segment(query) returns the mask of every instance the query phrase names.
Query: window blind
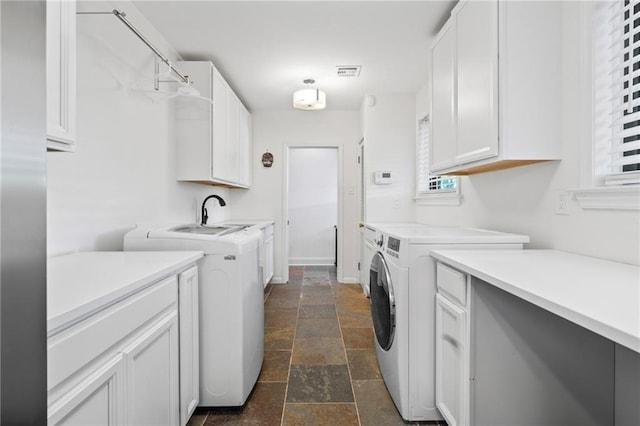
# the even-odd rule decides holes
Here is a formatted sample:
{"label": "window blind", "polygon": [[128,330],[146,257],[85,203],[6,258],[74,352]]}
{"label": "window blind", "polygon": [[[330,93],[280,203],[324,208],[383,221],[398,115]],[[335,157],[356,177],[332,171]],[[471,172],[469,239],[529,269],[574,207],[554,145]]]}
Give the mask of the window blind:
{"label": "window blind", "polygon": [[417,159],[416,167],[417,189],[418,196],[436,193],[451,192],[455,192],[457,188],[457,178],[449,176],[431,176],[429,169],[429,154],[430,126],[429,115],[419,120],[418,125],[418,143],[416,155]]}
{"label": "window blind", "polygon": [[606,22],[608,27],[607,41],[608,61],[607,80],[608,96],[605,103],[609,105],[609,126],[606,132],[609,137],[605,139],[607,159],[604,159],[608,166],[604,171],[604,184],[615,185],[633,183],[640,183],[640,0],[618,0],[602,6],[602,15],[595,22]]}

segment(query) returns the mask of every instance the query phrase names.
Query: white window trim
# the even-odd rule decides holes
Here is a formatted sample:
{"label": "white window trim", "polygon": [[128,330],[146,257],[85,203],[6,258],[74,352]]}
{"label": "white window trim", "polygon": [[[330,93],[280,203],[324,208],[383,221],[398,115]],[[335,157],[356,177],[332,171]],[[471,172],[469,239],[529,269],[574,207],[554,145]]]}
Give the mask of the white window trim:
{"label": "white window trim", "polygon": [[580,188],[569,190],[574,196],[582,209],[631,210],[640,210],[640,186],[634,185],[617,185],[603,186],[604,182],[598,182],[594,173],[595,161],[595,130],[593,125],[594,119],[594,96],[595,90],[594,86],[595,80],[593,71],[594,61],[594,39],[595,2],[585,2],[580,4],[580,17],[581,33],[583,37],[581,72],[583,93],[589,93],[591,96],[585,97],[588,102],[582,102],[580,114],[582,126],[582,133],[579,138],[582,142],[580,152],[582,166],[580,182]]}
{"label": "white window trim", "polygon": [[[420,182],[419,183],[420,176],[416,167],[415,186],[416,194],[414,198],[416,205],[443,206],[457,206],[461,205],[462,198],[461,189],[461,181],[460,177],[457,177],[456,189],[453,191],[441,191],[419,192]],[[419,155],[419,121],[425,118],[423,117],[416,122],[416,160]]]}
{"label": "white window trim", "polygon": [[582,189],[571,191],[579,205],[584,209],[629,210],[640,210],[640,188],[636,186],[619,186],[614,187],[606,187]]}
{"label": "white window trim", "polygon": [[426,205],[435,206],[439,205],[444,206],[457,206],[461,205],[462,199],[462,195],[460,192],[460,180],[458,179],[457,187],[455,193],[454,191],[441,193],[436,192],[432,193],[426,193],[418,194],[414,199],[417,205]]}

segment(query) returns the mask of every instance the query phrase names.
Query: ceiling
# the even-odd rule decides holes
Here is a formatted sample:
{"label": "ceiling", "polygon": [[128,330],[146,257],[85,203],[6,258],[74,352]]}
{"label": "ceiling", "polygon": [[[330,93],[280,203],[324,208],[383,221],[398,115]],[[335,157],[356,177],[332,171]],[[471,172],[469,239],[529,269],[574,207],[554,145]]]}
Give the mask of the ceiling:
{"label": "ceiling", "polygon": [[[422,1],[373,0],[347,1],[157,1],[139,0],[134,2],[138,8],[185,60],[211,60],[250,111],[291,109],[293,91],[304,86],[302,81],[307,78],[316,79],[316,86],[327,93],[327,110],[358,110],[366,94],[397,93],[413,93],[426,84],[428,49],[432,39],[448,17],[456,0]],[[336,77],[337,65],[362,65],[360,76],[356,78]]]}

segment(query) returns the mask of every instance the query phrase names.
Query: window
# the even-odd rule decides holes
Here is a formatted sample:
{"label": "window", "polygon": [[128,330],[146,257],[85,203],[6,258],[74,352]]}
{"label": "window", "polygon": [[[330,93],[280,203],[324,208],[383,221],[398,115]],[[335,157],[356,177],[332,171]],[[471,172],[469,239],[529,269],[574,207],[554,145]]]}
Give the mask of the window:
{"label": "window", "polygon": [[591,64],[589,68],[579,70],[583,79],[585,97],[577,107],[583,111],[585,138],[591,141],[590,149],[584,151],[583,160],[582,188],[572,191],[578,204],[584,209],[629,210],[640,210],[640,112],[640,0],[607,0],[594,2],[581,2],[581,14],[583,22],[583,52],[584,64]]}
{"label": "window", "polygon": [[594,164],[596,184],[613,185],[640,183],[640,0],[617,0],[613,2],[600,2],[596,8],[594,41],[595,87],[595,114],[594,118],[595,132],[595,160]]}
{"label": "window", "polygon": [[[459,183],[457,177],[449,176],[439,176],[431,175],[429,171],[429,149],[430,127],[429,115],[418,121],[418,136],[416,158],[417,156],[416,171],[417,199],[424,199],[429,198],[442,200],[437,204],[459,204]],[[452,203],[444,201],[445,198],[458,200]]]}

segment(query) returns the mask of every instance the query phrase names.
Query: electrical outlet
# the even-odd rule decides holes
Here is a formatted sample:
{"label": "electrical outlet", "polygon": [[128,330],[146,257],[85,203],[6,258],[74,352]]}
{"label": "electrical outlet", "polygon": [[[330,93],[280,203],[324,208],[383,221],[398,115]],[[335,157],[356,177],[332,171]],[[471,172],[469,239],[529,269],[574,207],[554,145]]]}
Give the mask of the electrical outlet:
{"label": "electrical outlet", "polygon": [[561,191],[556,194],[555,205],[555,214],[560,215],[569,215],[568,206],[570,197],[568,192]]}

